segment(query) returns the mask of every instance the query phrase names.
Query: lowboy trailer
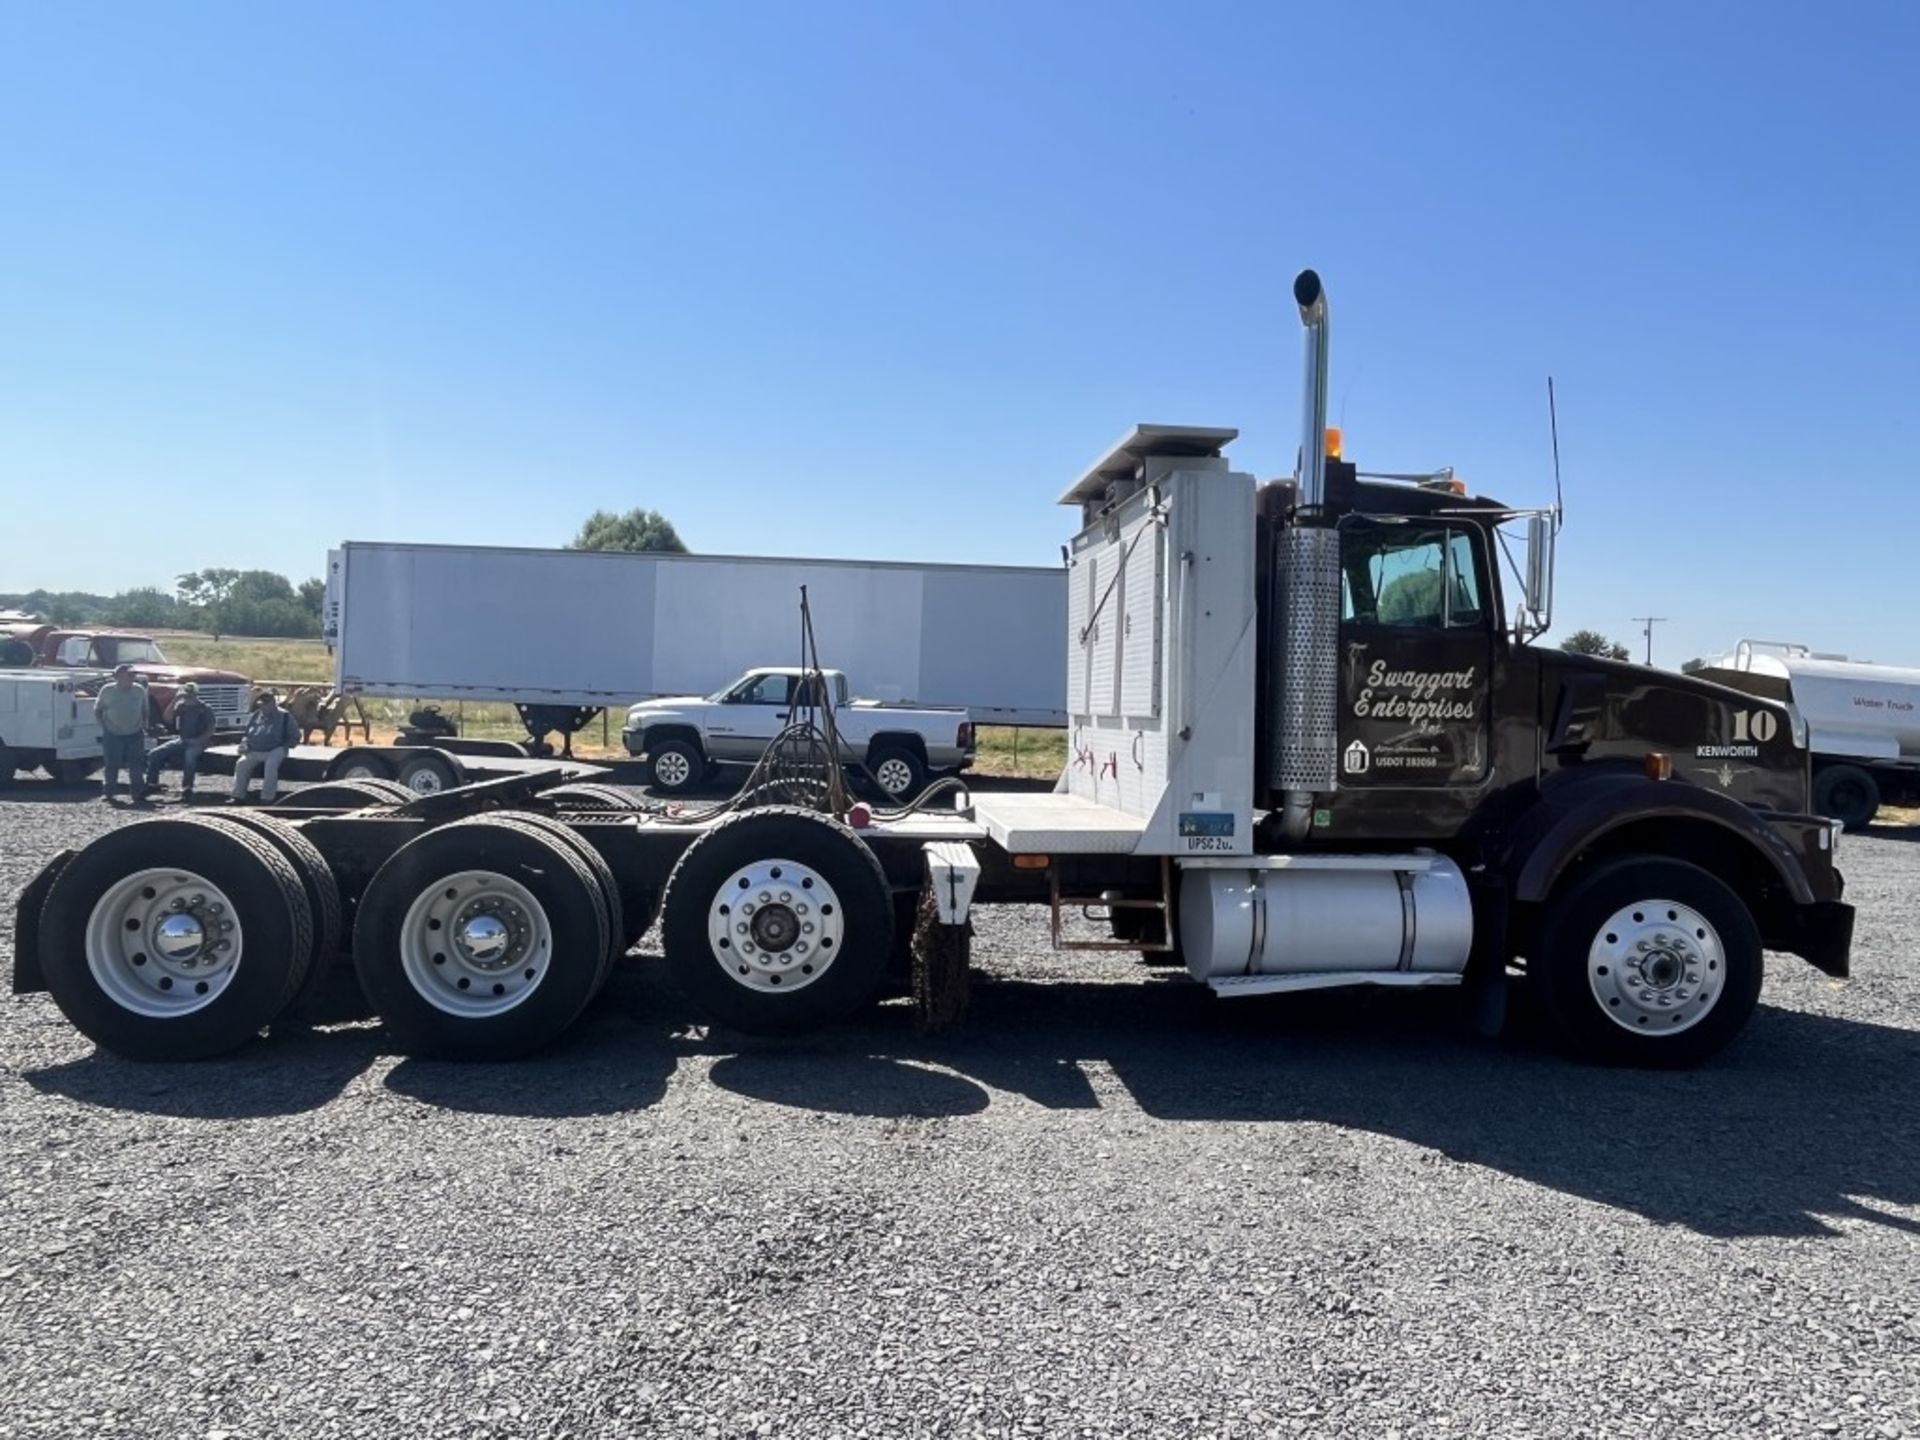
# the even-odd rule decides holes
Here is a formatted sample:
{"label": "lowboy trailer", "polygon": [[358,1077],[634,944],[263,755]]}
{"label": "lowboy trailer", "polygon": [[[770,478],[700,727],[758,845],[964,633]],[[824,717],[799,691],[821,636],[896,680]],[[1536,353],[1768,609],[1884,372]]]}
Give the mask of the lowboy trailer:
{"label": "lowboy trailer", "polygon": [[[1044,902],[1057,947],[1130,949],[1178,964],[1223,997],[1351,985],[1472,990],[1491,1016],[1512,975],[1525,974],[1559,1037],[1580,1054],[1643,1064],[1701,1061],[1738,1033],[1754,1009],[1769,948],[1845,977],[1853,917],[1834,863],[1839,827],[1808,812],[1809,763],[1776,705],[1705,682],[1532,646],[1549,612],[1554,515],[1514,510],[1451,484],[1363,478],[1326,443],[1326,299],[1310,271],[1294,285],[1307,337],[1304,437],[1297,474],[1263,486],[1223,458],[1234,430],[1138,426],[1061,497],[1081,515],[1070,550],[1066,659],[1070,763],[1052,794],[967,794],[951,782],[875,819],[758,801],[837,794],[819,781],[750,783],[739,799],[699,812],[642,811],[622,792],[529,774],[411,799],[345,782],[267,814],[155,820],[125,827],[47,865],[20,897],[14,988],[44,989],[95,1042],[136,1057],[181,1058],[229,1050],[302,1001],[345,952],[372,1007],[409,1052],[496,1058],[549,1044],[577,1017],[658,909],[667,965],[712,1019],[749,1032],[797,1032],[843,1018],[875,993],[911,930],[916,993],[929,1015],[943,1009],[937,980],[964,977],[972,906]],[[1508,623],[1497,564],[1502,524],[1527,520],[1525,597]],[[1112,935],[1071,937],[1061,917],[1089,906],[1106,911]],[[1746,736],[1738,768],[1715,757]]]}

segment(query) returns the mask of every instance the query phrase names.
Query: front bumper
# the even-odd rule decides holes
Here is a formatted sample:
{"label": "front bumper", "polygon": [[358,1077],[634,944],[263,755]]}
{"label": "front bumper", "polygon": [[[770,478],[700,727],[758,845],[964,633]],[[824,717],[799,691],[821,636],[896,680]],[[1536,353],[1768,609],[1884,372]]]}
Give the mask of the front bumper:
{"label": "front bumper", "polygon": [[1831,977],[1844,980],[1850,976],[1850,948],[1855,916],[1854,907],[1837,900],[1816,902],[1795,907],[1791,951]]}

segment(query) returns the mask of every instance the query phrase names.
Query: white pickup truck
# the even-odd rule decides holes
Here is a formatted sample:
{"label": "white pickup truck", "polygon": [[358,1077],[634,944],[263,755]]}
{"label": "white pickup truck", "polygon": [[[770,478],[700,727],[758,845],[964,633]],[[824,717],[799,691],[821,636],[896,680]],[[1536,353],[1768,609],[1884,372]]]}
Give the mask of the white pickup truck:
{"label": "white pickup truck", "polygon": [[[776,736],[807,713],[806,673],[795,667],[754,668],[710,697],[670,697],[632,705],[622,734],[627,753],[647,760],[650,787],[661,793],[680,793],[700,783],[715,767],[755,765]],[[973,727],[967,711],[921,708],[850,698],[844,673],[820,671],[830,687],[836,725],[847,761],[860,762],[890,799],[907,799],[919,793],[930,777],[958,772],[971,764],[975,751]]]}
{"label": "white pickup truck", "polygon": [[24,668],[0,670],[0,789],[12,784],[17,771],[40,768],[63,784],[78,784],[99,767],[102,751],[100,729],[93,712],[93,696],[105,674],[80,675],[70,671]]}

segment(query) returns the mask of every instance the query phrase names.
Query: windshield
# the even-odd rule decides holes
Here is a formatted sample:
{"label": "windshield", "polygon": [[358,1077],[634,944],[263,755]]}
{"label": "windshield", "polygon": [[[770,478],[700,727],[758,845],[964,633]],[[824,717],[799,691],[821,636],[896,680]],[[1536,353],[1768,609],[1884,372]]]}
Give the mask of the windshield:
{"label": "windshield", "polygon": [[101,642],[99,649],[109,652],[101,657],[114,663],[151,664],[163,664],[168,663],[159,646],[151,639],[109,639]]}

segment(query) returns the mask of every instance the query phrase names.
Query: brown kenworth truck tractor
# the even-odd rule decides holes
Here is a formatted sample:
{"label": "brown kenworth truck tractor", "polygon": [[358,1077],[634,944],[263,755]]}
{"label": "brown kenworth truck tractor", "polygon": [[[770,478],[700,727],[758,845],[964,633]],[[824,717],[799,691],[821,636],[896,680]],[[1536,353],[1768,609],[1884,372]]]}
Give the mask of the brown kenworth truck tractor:
{"label": "brown kenworth truck tractor", "polygon": [[[1446,480],[1406,483],[1361,476],[1325,444],[1326,300],[1308,271],[1293,287],[1307,333],[1305,431],[1297,474],[1266,486],[1228,465],[1233,430],[1137,426],[1064,493],[1080,524],[1070,546],[1066,665],[1070,760],[1053,793],[969,793],[948,779],[898,808],[852,812],[835,777],[795,773],[799,758],[834,754],[831,711],[794,719],[735,800],[703,808],[643,807],[622,792],[526,776],[411,799],[341,784],[238,819],[164,819],[126,826],[48,864],[20,897],[14,987],[46,990],[95,1042],[137,1057],[184,1058],[231,1050],[305,997],[343,953],[399,1046],[413,1053],[496,1058],[545,1046],[570,1026],[659,910],[665,964],[710,1019],[746,1032],[796,1032],[838,1021],[871,998],[906,951],[922,1016],[950,1021],[963,994],[973,905],[1044,903],[1057,947],[1135,949],[1228,997],[1343,986],[1454,990],[1494,1017],[1512,977],[1524,977],[1555,1035],[1580,1055],[1656,1066],[1699,1062],[1736,1036],[1754,1011],[1769,949],[1846,976],[1853,916],[1834,865],[1839,827],[1809,812],[1809,764],[1782,706],[1708,682],[1532,646],[1549,622],[1554,511],[1516,511]],[[1498,562],[1509,522],[1527,528],[1525,594],[1509,616]],[[1088,909],[1110,922],[1092,937],[1074,922]]]}

